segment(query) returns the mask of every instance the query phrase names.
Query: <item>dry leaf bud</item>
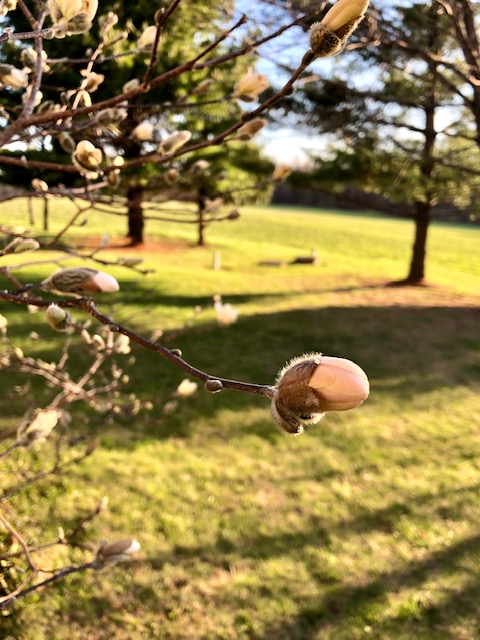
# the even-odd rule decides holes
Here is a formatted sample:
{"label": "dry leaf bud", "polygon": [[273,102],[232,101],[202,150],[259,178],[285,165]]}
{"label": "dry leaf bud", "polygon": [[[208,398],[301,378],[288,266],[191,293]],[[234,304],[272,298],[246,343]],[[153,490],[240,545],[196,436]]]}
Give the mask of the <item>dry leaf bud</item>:
{"label": "dry leaf bud", "polygon": [[57,304],[53,303],[47,307],[45,312],[47,320],[50,325],[54,330],[59,331],[66,331],[70,327],[72,323],[72,319],[70,313],[64,309],[58,306]]}
{"label": "dry leaf bud", "polygon": [[61,293],[76,293],[80,294],[85,293],[89,294],[101,292],[115,292],[119,290],[119,285],[116,279],[112,276],[104,272],[98,271],[94,269],[81,267],[73,267],[59,270],[50,276],[40,284],[43,290]]}
{"label": "dry leaf bud", "polygon": [[295,435],[303,432],[304,425],[313,424],[319,421],[327,411],[342,411],[355,408],[367,398],[369,393],[369,383],[366,374],[359,366],[347,359],[325,356],[319,353],[305,355],[293,360],[282,369],[277,380],[276,391],[272,401],[272,414],[279,428],[286,433]]}

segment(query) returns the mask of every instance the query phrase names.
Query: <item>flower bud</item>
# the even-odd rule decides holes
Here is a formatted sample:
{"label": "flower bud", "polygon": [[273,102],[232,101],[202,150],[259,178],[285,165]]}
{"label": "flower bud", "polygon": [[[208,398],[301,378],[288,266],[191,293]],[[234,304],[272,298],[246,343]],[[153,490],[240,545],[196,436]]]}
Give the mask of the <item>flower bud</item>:
{"label": "flower bud", "polygon": [[261,93],[271,85],[266,75],[258,73],[254,73],[250,68],[246,75],[241,78],[235,85],[232,97],[240,99],[247,102],[255,101],[260,93]]}
{"label": "flower bud", "polygon": [[179,178],[180,174],[178,170],[174,168],[170,168],[165,174],[165,180],[168,184],[172,184],[176,182]]}
{"label": "flower bud", "polygon": [[146,141],[150,140],[153,134],[155,128],[153,124],[147,121],[143,121],[134,128],[131,135],[139,141]]}
{"label": "flower bud", "polygon": [[159,147],[158,151],[163,154],[170,154],[175,152],[189,141],[192,135],[190,131],[184,130],[180,131],[177,131],[173,133],[164,140]]}
{"label": "flower bud", "polygon": [[31,182],[32,187],[36,190],[46,192],[49,188],[47,183],[43,180],[37,178],[33,178]]}
{"label": "flower bud", "polygon": [[56,409],[49,409],[47,410],[40,410],[32,421],[23,422],[19,427],[17,433],[17,443],[22,446],[28,446],[35,443],[44,441],[55,427],[61,415],[60,411]]}
{"label": "flower bud", "polygon": [[237,130],[236,135],[237,138],[244,141],[249,140],[257,133],[263,128],[265,127],[268,121],[265,119],[260,118],[256,118],[249,121],[244,124]]}
{"label": "flower bud", "polygon": [[276,166],[273,172],[272,176],[272,180],[275,182],[280,182],[286,179],[291,174],[292,170],[291,168],[285,165],[278,165],[280,166]]}
{"label": "flower bud", "polygon": [[157,32],[157,25],[151,25],[145,28],[137,42],[137,46],[141,51],[148,52],[152,50],[155,40]]}
{"label": "flower bud", "polygon": [[84,33],[89,30],[98,7],[98,0],[48,0],[48,6],[55,31],[55,36],[61,38],[65,37],[65,35]]}
{"label": "flower bud", "polygon": [[39,249],[40,245],[38,241],[31,238],[27,238],[17,237],[8,244],[4,249],[2,253],[5,254],[13,253],[15,254],[27,252],[32,251]]}
{"label": "flower bud", "polygon": [[327,13],[320,22],[313,24],[310,29],[310,38],[311,54],[316,58],[332,56],[338,54],[344,47],[349,37],[363,18],[368,6],[369,0],[339,0]]}
{"label": "flower bud", "polygon": [[74,138],[69,134],[65,132],[61,132],[57,138],[60,145],[65,152],[69,153],[73,153],[76,148],[76,144]]}
{"label": "flower bud", "polygon": [[46,318],[51,327],[55,330],[60,332],[65,331],[70,327],[72,323],[72,319],[70,314],[64,309],[60,307],[57,304],[53,303],[47,307],[46,312]]}
{"label": "flower bud", "polygon": [[327,411],[340,411],[352,409],[361,404],[369,395],[369,384],[367,376],[359,366],[347,359],[325,356],[315,352],[293,360],[283,368],[278,377],[276,391],[272,401],[272,414],[280,429],[289,434],[299,434],[303,432],[304,425],[317,423]]}
{"label": "flower bud", "polygon": [[50,276],[40,284],[43,290],[50,291],[61,294],[66,293],[76,293],[80,294],[84,293],[115,292],[119,290],[119,285],[116,279],[112,276],[106,273],[93,269],[81,267],[73,267],[59,270]]}
{"label": "flower bud", "polygon": [[73,161],[82,172],[96,170],[102,162],[103,155],[101,150],[97,148],[89,140],[81,140],[76,146],[73,156]]}
{"label": "flower bud", "polygon": [[140,544],[135,539],[124,539],[109,543],[102,543],[97,552],[95,559],[95,564],[97,568],[101,568],[114,565],[122,561],[129,559],[132,554],[138,552],[140,548]]}
{"label": "flower bud", "polygon": [[140,84],[140,80],[136,78],[133,78],[125,83],[122,88],[122,93],[127,93],[137,88]]}
{"label": "flower bud", "polygon": [[0,6],[0,17],[2,17],[6,15],[9,11],[12,11],[16,9],[17,5],[17,0],[3,0],[2,4]]}
{"label": "flower bud", "polygon": [[184,398],[194,394],[197,390],[198,384],[188,379],[184,379],[178,386],[175,393],[175,397]]}
{"label": "flower bud", "polygon": [[26,88],[28,85],[28,76],[21,70],[16,68],[11,65],[5,64],[0,64],[0,83],[10,88],[15,89]]}
{"label": "flower bud", "polygon": [[90,71],[86,70],[88,69],[84,69],[79,72],[84,78],[82,85],[83,89],[90,93],[96,91],[105,78],[105,75]]}

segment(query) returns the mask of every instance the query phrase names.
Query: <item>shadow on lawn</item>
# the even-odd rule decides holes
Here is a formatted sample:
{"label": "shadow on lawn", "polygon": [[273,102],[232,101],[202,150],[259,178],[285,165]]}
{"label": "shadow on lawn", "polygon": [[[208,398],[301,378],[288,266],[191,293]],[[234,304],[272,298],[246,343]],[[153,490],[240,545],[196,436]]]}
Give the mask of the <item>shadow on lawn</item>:
{"label": "shadow on lawn", "polygon": [[[369,637],[393,640],[399,637],[399,630],[404,626],[402,638],[441,638],[445,640],[457,640],[459,636],[455,630],[455,623],[464,623],[468,617],[474,617],[477,630],[479,621],[478,600],[480,596],[480,585],[474,576],[468,576],[469,571],[463,568],[472,554],[478,554],[480,543],[480,534],[476,534],[428,555],[422,560],[409,563],[402,569],[379,573],[368,583],[357,586],[344,585],[331,587],[322,598],[308,600],[293,620],[275,625],[262,635],[256,637],[265,640],[308,640],[321,637],[320,632],[325,628],[348,619],[352,629],[358,630],[364,625],[371,625]],[[402,589],[427,590],[425,601],[412,602],[412,609],[393,617],[374,622],[375,605],[385,604],[389,593],[395,593]],[[428,584],[432,575],[442,573],[449,575],[456,572],[468,575],[460,589],[452,589],[439,606],[428,602]],[[390,625],[395,635],[388,635]]]}

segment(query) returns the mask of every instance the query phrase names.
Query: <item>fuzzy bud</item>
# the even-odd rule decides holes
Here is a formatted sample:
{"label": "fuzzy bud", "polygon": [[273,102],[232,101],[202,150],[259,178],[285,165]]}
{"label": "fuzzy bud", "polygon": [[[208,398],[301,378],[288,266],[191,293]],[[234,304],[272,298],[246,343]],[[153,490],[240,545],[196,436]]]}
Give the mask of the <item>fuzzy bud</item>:
{"label": "fuzzy bud", "polygon": [[22,446],[29,446],[35,443],[42,442],[47,438],[56,425],[61,415],[61,411],[54,409],[50,409],[48,410],[40,410],[36,415],[32,421],[24,421],[19,427],[17,433],[17,443]]}
{"label": "fuzzy bud", "polygon": [[122,88],[122,93],[127,93],[137,88],[140,84],[140,80],[136,78],[133,78],[125,83]]}
{"label": "fuzzy bud", "polygon": [[184,379],[178,386],[175,393],[175,397],[184,398],[188,397],[196,392],[199,384],[188,379]]}
{"label": "fuzzy bud", "polygon": [[115,292],[119,290],[119,285],[116,279],[109,274],[93,269],[81,267],[72,267],[59,270],[50,276],[40,284],[43,290],[61,294],[66,293],[82,294],[85,293],[89,294],[101,292]]}
{"label": "fuzzy bud", "polygon": [[241,78],[235,85],[232,97],[240,99],[246,102],[251,102],[256,100],[260,94],[270,86],[270,83],[266,75],[258,73],[254,73],[250,68],[246,75]]}
{"label": "fuzzy bud", "polygon": [[164,140],[159,147],[158,151],[163,154],[171,154],[175,152],[187,143],[190,139],[192,135],[190,131],[183,130],[181,131],[177,131],[173,133]]}
{"label": "fuzzy bud", "polygon": [[53,329],[60,332],[66,331],[70,327],[72,323],[72,319],[70,314],[64,309],[53,303],[47,307],[45,314],[48,322]]}
{"label": "fuzzy bud", "polygon": [[0,83],[4,85],[13,89],[17,89],[26,88],[28,85],[28,76],[21,70],[16,68],[11,65],[5,64],[0,64]]}
{"label": "fuzzy bud", "polygon": [[368,6],[369,0],[339,0],[327,13],[320,22],[313,24],[310,29],[310,41],[311,51],[306,54],[308,56],[313,54],[313,58],[319,58],[333,56],[339,53],[344,47],[349,37],[363,18]]}
{"label": "fuzzy bud", "polygon": [[265,127],[268,121],[265,119],[260,118],[256,118],[249,121],[244,124],[238,129],[236,133],[236,137],[241,140],[245,141],[249,140],[257,133],[263,128]]}
{"label": "fuzzy bud", "polygon": [[157,25],[151,25],[145,28],[137,42],[137,46],[141,51],[148,52],[152,50],[155,40],[157,32]]}
{"label": "fuzzy bud", "polygon": [[17,237],[8,244],[4,249],[2,253],[5,254],[13,253],[16,254],[33,251],[39,249],[40,245],[38,241],[31,238],[27,238]]}
{"label": "fuzzy bud", "polygon": [[139,141],[146,141],[150,140],[154,132],[155,127],[152,123],[147,121],[143,121],[134,128],[132,132],[132,137],[136,138]]}
{"label": "fuzzy bud", "polygon": [[277,380],[276,390],[272,402],[272,414],[279,428],[286,433],[294,435],[302,433],[304,425],[317,423],[327,411],[342,411],[352,409],[361,404],[369,396],[369,383],[365,372],[357,365],[349,360],[313,353],[294,359],[282,369]]}
{"label": "fuzzy bud", "polygon": [[66,35],[78,34],[87,32],[92,27],[92,22],[98,7],[98,0],[48,0],[48,6],[55,31],[55,36],[62,39]]}
{"label": "fuzzy bud", "polygon": [[49,188],[47,183],[43,180],[37,178],[33,178],[31,182],[32,187],[37,191],[40,191],[47,192]]}

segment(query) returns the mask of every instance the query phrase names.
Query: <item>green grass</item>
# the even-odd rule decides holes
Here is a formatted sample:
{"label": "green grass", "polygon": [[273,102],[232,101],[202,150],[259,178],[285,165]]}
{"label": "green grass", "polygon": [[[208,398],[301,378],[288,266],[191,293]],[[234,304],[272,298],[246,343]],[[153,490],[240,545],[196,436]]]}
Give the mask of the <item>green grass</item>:
{"label": "green grass", "polygon": [[[382,285],[406,275],[413,224],[378,216],[274,208],[248,209],[239,221],[210,227],[207,248],[195,248],[193,228],[151,223],[144,265],[157,270],[144,278],[119,267],[106,269],[120,279],[123,294],[102,298],[99,304],[106,311],[114,298],[113,317],[145,333],[161,327],[167,346],[179,346],[190,363],[216,375],[272,384],[277,370],[291,357],[313,349],[354,359],[368,372],[373,390],[368,401],[356,411],[332,414],[299,438],[285,438],[275,429],[265,399],[231,391],[213,395],[199,391],[166,417],[161,410],[184,373],[147,351],[134,347],[135,363],[128,364],[128,388],[155,405],[154,411],[106,422],[79,406],[72,409],[73,429],[100,437],[101,445],[92,456],[57,479],[26,490],[11,500],[18,526],[32,542],[54,539],[57,526],[70,527],[105,494],[110,498],[109,509],[89,526],[87,541],[135,536],[143,546],[137,560],[106,571],[77,575],[20,603],[15,613],[0,622],[2,632],[20,640],[106,638],[125,640],[161,639],[350,640],[360,638],[403,640],[479,638],[480,511],[478,507],[480,460],[478,397],[480,386],[480,270],[478,262],[479,229],[437,224],[431,229],[428,277],[432,287],[394,289]],[[52,334],[39,315],[1,305],[0,312],[8,316],[16,344],[50,360],[63,337]],[[11,385],[23,381],[0,374],[1,428],[14,425],[22,408],[21,400],[6,400]],[[216,327],[210,306],[215,292],[242,311],[238,322],[230,327]],[[260,260],[288,260],[317,248],[322,259],[318,266],[261,267]],[[76,228],[70,238],[99,235],[105,223],[91,216],[88,226]],[[44,564],[81,561],[84,552],[63,550],[59,558],[46,553]],[[25,281],[35,281],[52,271],[50,264],[25,270]],[[213,249],[222,251],[222,271],[211,270]],[[205,309],[188,328],[173,332],[192,319],[195,304]],[[99,255],[112,260],[126,252],[110,248]],[[54,229],[67,211],[67,205],[52,215]],[[112,237],[122,234],[121,222],[112,217]],[[41,339],[29,345],[28,333],[38,332]],[[47,446],[34,451],[39,466]],[[18,225],[26,224],[25,212],[18,210]],[[77,366],[87,356],[79,351]]]}

